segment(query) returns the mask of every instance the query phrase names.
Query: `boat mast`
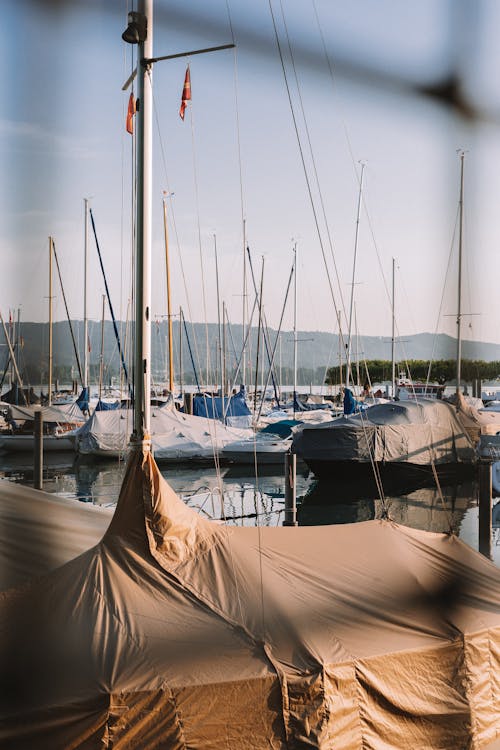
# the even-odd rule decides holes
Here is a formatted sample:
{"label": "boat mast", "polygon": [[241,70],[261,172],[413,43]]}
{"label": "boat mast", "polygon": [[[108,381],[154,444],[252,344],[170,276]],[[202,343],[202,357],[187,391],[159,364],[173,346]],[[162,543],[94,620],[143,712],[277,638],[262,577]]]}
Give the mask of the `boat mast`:
{"label": "boat mast", "polygon": [[52,320],[52,266],[53,244],[53,239],[51,235],[49,238],[49,350],[48,373],[48,405],[50,406],[52,402],[52,378],[53,356]]}
{"label": "boat mast", "polygon": [[297,244],[295,241],[293,250],[294,254],[294,319],[293,323],[294,337],[294,352],[293,361],[294,365],[293,370],[293,415],[295,419],[295,407],[297,399]]}
{"label": "boat mast", "polygon": [[[128,25],[121,37],[125,42],[138,45],[137,88],[139,105],[137,109],[137,171],[136,228],[136,255],[135,354],[134,426],[130,442],[137,451],[151,451],[150,429],[151,361],[151,262],[152,188],[152,65],[159,61],[219,50],[233,48],[234,44],[223,45],[215,47],[153,58],[153,0],[139,0],[137,12],[128,12]],[[124,91],[135,77],[133,73],[123,86]]]}
{"label": "boat mast", "polygon": [[[214,245],[215,266],[216,284],[217,317],[218,321],[218,349],[219,357],[220,379],[220,393],[222,399],[224,395],[223,359],[222,329],[221,316],[220,296],[219,283],[218,258],[217,251],[217,245],[216,234],[213,235]],[[223,412],[224,410],[224,403],[223,405]]]}
{"label": "boat mast", "polygon": [[173,393],[174,384],[173,369],[173,335],[172,326],[171,303],[170,277],[169,256],[167,214],[166,200],[164,196],[163,201],[164,235],[165,245],[166,271],[167,299],[167,315],[168,337],[169,367],[169,389],[170,393]]}
{"label": "boat mast", "polygon": [[395,377],[395,260],[393,257],[392,262],[392,324],[391,347],[392,376],[392,398],[394,398],[396,394]]}
{"label": "boat mast", "polygon": [[357,213],[356,222],[354,252],[352,278],[350,305],[348,328],[347,356],[346,367],[346,387],[349,387],[351,368],[351,350],[352,328],[354,293],[356,266],[358,244],[360,217],[363,182],[365,164],[362,161],[359,187]]}
{"label": "boat mast", "polygon": [[152,187],[152,66],[151,59],[153,55],[153,0],[138,0],[138,14],[128,14],[145,26],[137,30],[138,47],[137,60],[137,87],[139,103],[137,115],[137,187],[136,210],[136,275],[135,337],[134,429],[131,438],[131,445],[138,451],[151,451],[150,430],[150,400],[151,384],[150,361],[151,339],[151,265]]}
{"label": "boat mast", "polygon": [[461,170],[460,168],[460,187],[459,210],[459,247],[458,270],[458,294],[457,317],[457,338],[456,391],[457,397],[460,390],[461,372],[461,302],[462,280],[462,257],[463,235],[463,207],[464,185],[464,159],[465,153],[462,149],[460,153]]}
{"label": "boat mast", "polygon": [[243,344],[242,361],[242,384],[245,385],[246,381],[246,365],[247,367],[246,358],[246,308],[247,302],[246,289],[247,285],[246,274],[246,220],[243,218],[243,292],[242,297],[243,301],[242,312],[242,340]]}
{"label": "boat mast", "polygon": [[83,307],[84,321],[84,331],[83,329],[84,347],[83,376],[83,389],[88,388],[88,328],[87,305],[87,284],[88,262],[88,200],[86,197],[84,200],[84,303]]}
{"label": "boat mast", "polygon": [[103,376],[104,372],[103,368],[104,362],[104,336],[105,302],[106,296],[102,294],[102,303],[101,326],[101,337],[100,348],[99,371],[99,401],[100,403],[102,398]]}

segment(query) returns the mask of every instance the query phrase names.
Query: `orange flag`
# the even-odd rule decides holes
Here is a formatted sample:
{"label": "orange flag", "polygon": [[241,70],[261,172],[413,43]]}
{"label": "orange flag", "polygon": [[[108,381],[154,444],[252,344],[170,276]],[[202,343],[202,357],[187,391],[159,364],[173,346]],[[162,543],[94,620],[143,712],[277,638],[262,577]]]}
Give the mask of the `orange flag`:
{"label": "orange flag", "polygon": [[126,129],[129,134],[133,134],[133,117],[136,112],[136,102],[134,97],[131,92],[129,99],[127,114],[126,121]]}
{"label": "orange flag", "polygon": [[188,100],[191,100],[191,91],[190,70],[188,65],[186,71],[184,83],[182,94],[181,104],[179,114],[182,120],[184,120],[184,115]]}

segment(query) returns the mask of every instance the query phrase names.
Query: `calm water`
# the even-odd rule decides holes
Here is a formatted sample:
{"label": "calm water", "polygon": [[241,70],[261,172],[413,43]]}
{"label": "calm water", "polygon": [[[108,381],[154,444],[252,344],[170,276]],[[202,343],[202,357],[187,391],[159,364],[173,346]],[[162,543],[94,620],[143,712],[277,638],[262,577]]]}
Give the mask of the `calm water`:
{"label": "calm water", "polygon": [[[298,524],[307,525],[349,523],[380,518],[387,512],[394,521],[411,527],[437,532],[447,531],[451,527],[468,545],[478,549],[478,488],[475,479],[442,487],[442,500],[436,487],[419,488],[385,497],[383,501],[371,490],[356,483],[317,482],[305,466],[299,466],[297,473]],[[206,467],[173,468],[159,466],[163,476],[187,504],[205,517],[239,525],[283,525],[285,484],[283,475],[277,467],[266,468],[256,477],[252,467],[222,467],[220,478],[214,468]],[[45,459],[44,491],[100,505],[114,505],[118,498],[125,465],[117,460],[104,462],[78,458],[71,454],[47,454]],[[32,486],[33,476],[31,456],[0,454],[0,476]],[[493,530],[493,559],[500,567],[500,537],[498,528]]]}

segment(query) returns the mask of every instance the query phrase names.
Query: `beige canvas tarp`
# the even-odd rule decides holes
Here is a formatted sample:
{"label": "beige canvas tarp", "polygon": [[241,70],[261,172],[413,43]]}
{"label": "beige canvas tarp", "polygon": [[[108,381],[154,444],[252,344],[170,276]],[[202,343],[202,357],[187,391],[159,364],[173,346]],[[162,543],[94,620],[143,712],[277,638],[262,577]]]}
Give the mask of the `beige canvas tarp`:
{"label": "beige canvas tarp", "polygon": [[113,513],[112,509],[100,507],[36,490],[5,480],[0,480],[0,591],[22,584],[34,576],[39,576],[67,562],[96,544],[102,537],[108,526]]}
{"label": "beige canvas tarp", "polygon": [[103,540],[82,555],[20,589],[4,593],[0,600],[2,692],[0,710],[0,746],[8,748],[218,748],[332,748],[343,750],[460,749],[482,750],[500,737],[500,574],[496,567],[453,536],[411,530],[385,520],[350,525],[289,528],[227,527],[204,520],[182,503],[161,476],[151,457],[137,454],[130,459],[117,508]]}

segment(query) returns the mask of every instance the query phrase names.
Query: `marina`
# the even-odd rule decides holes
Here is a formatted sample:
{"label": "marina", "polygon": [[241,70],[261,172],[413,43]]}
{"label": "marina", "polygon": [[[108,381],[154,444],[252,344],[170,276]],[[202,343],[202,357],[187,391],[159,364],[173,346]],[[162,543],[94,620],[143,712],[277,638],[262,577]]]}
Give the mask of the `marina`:
{"label": "marina", "polygon": [[[339,4],[274,3],[258,8],[237,2],[139,0],[119,12],[114,4],[42,3],[32,15],[7,0],[7,17],[23,24],[26,50],[38,49],[41,29],[58,35],[38,64],[16,72],[14,111],[25,86],[52,72],[39,122],[39,97],[1,128],[12,154],[24,154],[25,168],[11,170],[24,186],[25,210],[6,202],[6,258],[0,278],[0,356],[0,632],[0,747],[19,750],[126,748],[130,750],[300,750],[402,750],[499,750],[500,744],[500,344],[489,343],[485,330],[494,331],[494,295],[479,297],[490,302],[483,329],[471,304],[477,266],[467,268],[466,245],[488,246],[477,230],[485,202],[477,186],[478,158],[457,143],[436,170],[445,132],[474,143],[470,121],[485,119],[452,56],[445,78],[415,82],[416,67],[401,91],[389,70],[366,76],[360,53],[381,23],[368,26],[339,93],[326,38],[339,55],[355,29],[343,28]],[[438,145],[426,154],[423,119],[411,139],[412,109],[388,104],[414,99],[441,108]],[[410,300],[418,307],[418,331],[409,340],[400,335],[411,319]],[[340,116],[342,99],[360,128],[354,140]],[[83,222],[72,213],[76,190],[83,203]],[[69,100],[56,109],[50,106],[52,89]],[[394,257],[397,250],[411,266],[403,275]],[[92,45],[79,48],[83,20]],[[22,273],[9,272],[11,259],[22,258]],[[417,166],[406,158],[418,142]],[[414,40],[415,24],[397,42]],[[74,94],[93,99],[79,108]],[[43,262],[34,260],[43,236]],[[412,284],[403,301],[404,276]],[[421,28],[426,41],[434,22]]]}

